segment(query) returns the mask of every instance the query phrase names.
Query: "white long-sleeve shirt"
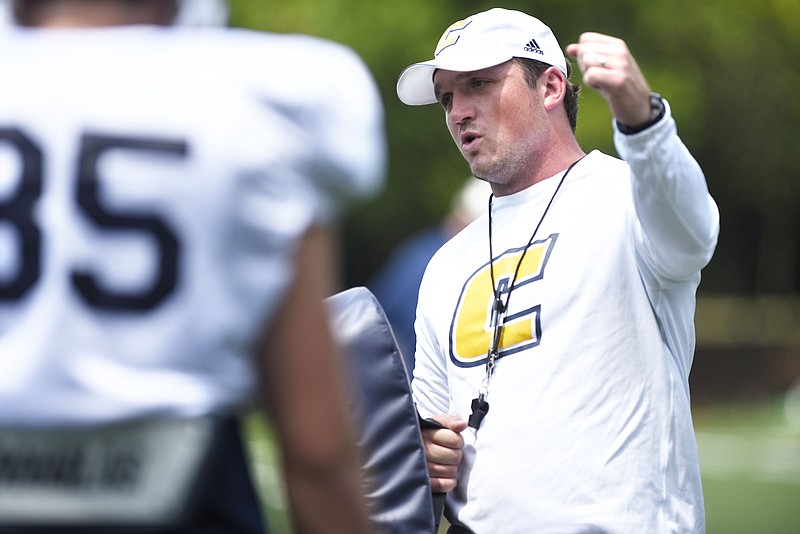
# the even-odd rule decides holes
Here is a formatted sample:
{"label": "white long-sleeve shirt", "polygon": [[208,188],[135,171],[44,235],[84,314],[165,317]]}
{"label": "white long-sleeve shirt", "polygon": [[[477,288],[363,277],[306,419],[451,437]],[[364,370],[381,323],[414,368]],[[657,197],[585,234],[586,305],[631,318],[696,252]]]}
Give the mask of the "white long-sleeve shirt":
{"label": "white long-sleeve shirt", "polygon": [[[468,426],[457,488],[448,496],[449,518],[479,533],[576,532],[655,533],[704,531],[704,514],[699,464],[691,417],[688,378],[694,351],[695,290],[715,247],[719,224],[716,206],[709,195],[702,171],[679,139],[668,105],[665,117],[650,129],[628,136],[616,132],[615,143],[625,161],[592,151],[567,176],[523,261],[510,298],[500,352],[487,397],[490,408],[478,432]],[[492,299],[488,236],[488,217],[486,213],[441,248],[429,264],[421,286],[416,324],[418,342],[412,392],[422,417],[451,413],[467,419],[485,376],[485,362],[491,334],[490,317]],[[492,217],[495,282],[507,289],[523,250],[561,178],[562,173],[518,193],[494,199]]]}

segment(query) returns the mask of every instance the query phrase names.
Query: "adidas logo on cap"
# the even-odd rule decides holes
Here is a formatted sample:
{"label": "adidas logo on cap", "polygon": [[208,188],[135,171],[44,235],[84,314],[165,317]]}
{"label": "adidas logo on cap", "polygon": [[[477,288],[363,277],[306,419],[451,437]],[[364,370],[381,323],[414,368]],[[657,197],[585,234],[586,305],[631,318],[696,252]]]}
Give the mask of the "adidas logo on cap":
{"label": "adidas logo on cap", "polygon": [[527,52],[538,53],[536,54],[544,55],[544,51],[539,46],[535,39],[532,39],[525,45],[524,50]]}

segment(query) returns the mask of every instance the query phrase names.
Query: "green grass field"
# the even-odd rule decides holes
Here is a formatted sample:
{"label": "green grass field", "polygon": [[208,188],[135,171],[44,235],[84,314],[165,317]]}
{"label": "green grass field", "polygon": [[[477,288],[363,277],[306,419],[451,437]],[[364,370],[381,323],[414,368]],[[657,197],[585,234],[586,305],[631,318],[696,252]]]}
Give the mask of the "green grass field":
{"label": "green grass field", "polygon": [[[695,408],[695,423],[701,459],[707,516],[707,534],[800,534],[800,424],[792,424],[785,414],[783,397],[766,401]],[[286,534],[290,532],[285,516],[279,474],[275,467],[275,455],[268,432],[260,422],[253,420],[246,426],[256,476],[264,501],[264,506],[273,534]]]}
{"label": "green grass field", "polygon": [[707,534],[800,534],[800,426],[792,425],[785,416],[783,398],[778,398],[767,402],[702,408],[695,411],[695,423],[700,454],[706,504]]}

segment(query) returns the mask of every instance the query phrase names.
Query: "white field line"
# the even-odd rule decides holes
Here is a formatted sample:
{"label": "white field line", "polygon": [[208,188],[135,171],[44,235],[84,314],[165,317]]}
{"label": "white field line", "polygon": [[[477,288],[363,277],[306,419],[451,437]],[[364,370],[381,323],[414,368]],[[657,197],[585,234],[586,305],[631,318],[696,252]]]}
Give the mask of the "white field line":
{"label": "white field line", "polygon": [[758,435],[736,435],[706,430],[697,433],[697,439],[703,476],[721,480],[748,480],[780,484],[800,485],[800,437],[795,433],[788,434],[781,428],[772,433],[763,428]]}

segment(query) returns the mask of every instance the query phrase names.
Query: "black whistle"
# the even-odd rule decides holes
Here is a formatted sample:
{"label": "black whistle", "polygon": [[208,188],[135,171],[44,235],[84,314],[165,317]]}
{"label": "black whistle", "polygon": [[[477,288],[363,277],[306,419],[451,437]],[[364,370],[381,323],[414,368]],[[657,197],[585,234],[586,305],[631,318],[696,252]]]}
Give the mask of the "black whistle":
{"label": "black whistle", "polygon": [[471,404],[472,412],[468,420],[468,425],[477,430],[480,426],[489,409],[489,404],[485,399],[483,393],[475,399],[473,399]]}

